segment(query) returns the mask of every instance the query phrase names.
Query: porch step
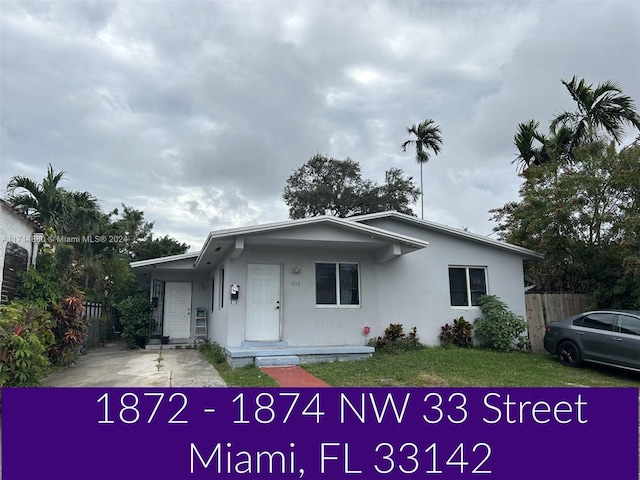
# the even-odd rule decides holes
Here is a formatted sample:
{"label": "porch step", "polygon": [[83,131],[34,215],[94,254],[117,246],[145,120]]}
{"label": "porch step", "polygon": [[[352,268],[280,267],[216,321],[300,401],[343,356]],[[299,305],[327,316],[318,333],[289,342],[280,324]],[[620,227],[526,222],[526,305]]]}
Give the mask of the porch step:
{"label": "porch step", "polygon": [[194,343],[180,343],[158,344],[150,344],[150,343],[145,346],[145,350],[162,350],[185,349],[191,349],[195,348]]}
{"label": "porch step", "polygon": [[285,341],[261,342],[259,341],[243,341],[241,345],[242,348],[280,348],[287,347],[288,343]]}
{"label": "porch step", "polygon": [[257,367],[266,366],[280,366],[299,365],[299,357],[295,355],[283,355],[281,356],[255,356],[255,364]]}

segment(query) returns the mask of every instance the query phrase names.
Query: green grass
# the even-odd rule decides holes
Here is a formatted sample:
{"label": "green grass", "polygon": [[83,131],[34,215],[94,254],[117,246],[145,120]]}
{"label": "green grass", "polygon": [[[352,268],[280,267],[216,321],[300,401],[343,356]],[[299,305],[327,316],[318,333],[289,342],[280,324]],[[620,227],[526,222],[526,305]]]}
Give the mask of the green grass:
{"label": "green grass", "polygon": [[[308,371],[333,386],[342,387],[355,386],[461,387],[559,387],[567,386],[615,387],[628,386],[640,388],[640,373],[628,372],[621,370],[591,365],[580,368],[569,368],[561,365],[555,356],[520,352],[505,353],[482,349],[427,347],[423,349],[390,354],[378,351],[368,360],[301,365]],[[232,369],[226,362],[221,348],[215,344],[207,344],[200,347],[201,353],[212,363],[229,386],[256,387],[277,387],[278,383],[255,366]]]}
{"label": "green grass", "polygon": [[393,354],[377,352],[370,359],[351,362],[338,362],[304,365],[305,369],[333,386],[409,386],[422,387],[426,386],[441,387],[521,387],[586,386],[602,387],[617,386],[631,386],[640,388],[640,374],[599,367],[570,368],[560,365],[556,358],[550,355],[519,352],[504,353],[482,349],[428,347],[423,349]]}
{"label": "green grass", "polygon": [[205,343],[198,348],[201,354],[214,366],[228,386],[259,387],[277,387],[278,383],[272,378],[265,374],[258,368],[254,366],[249,366],[240,368],[232,369],[226,361],[223,350],[218,344],[212,343]]}

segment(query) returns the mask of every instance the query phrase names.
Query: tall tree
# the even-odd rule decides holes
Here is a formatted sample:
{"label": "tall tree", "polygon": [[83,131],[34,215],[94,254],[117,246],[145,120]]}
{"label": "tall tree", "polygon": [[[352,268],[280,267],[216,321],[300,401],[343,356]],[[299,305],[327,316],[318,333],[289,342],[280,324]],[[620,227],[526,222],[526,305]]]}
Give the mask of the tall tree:
{"label": "tall tree", "polygon": [[289,217],[295,219],[323,215],[331,215],[343,217],[389,210],[394,210],[412,215],[410,204],[415,202],[419,192],[410,177],[405,177],[401,169],[391,168],[385,174],[385,184],[381,185],[362,178],[359,164],[351,159],[339,160],[316,154],[287,179],[283,195],[285,202],[289,207]]}
{"label": "tall tree", "polygon": [[342,217],[353,215],[353,206],[356,202],[356,198],[362,194],[362,181],[360,167],[358,163],[350,159],[340,160],[316,154],[287,179],[283,195],[285,202],[289,207],[289,216],[293,219],[325,215],[331,215]]}
{"label": "tall tree", "polygon": [[433,119],[426,119],[425,121],[407,128],[407,133],[414,136],[402,144],[403,151],[406,152],[408,146],[415,145],[416,155],[416,160],[420,165],[420,181],[421,203],[421,218],[424,218],[424,199],[423,176],[423,165],[429,161],[430,157],[429,151],[431,151],[436,155],[440,152],[442,145],[442,138],[440,128]]}
{"label": "tall tree", "polygon": [[65,171],[55,172],[49,163],[45,177],[41,183],[24,176],[15,176],[10,179],[7,186],[8,200],[16,206],[21,208],[36,219],[45,227],[52,227],[58,235],[78,236],[89,233],[101,221],[100,207],[97,199],[88,192],[70,192],[59,185],[64,178]]}
{"label": "tall tree", "polygon": [[544,293],[586,293],[591,295],[593,306],[601,308],[640,308],[640,178],[640,144],[636,142],[616,153],[615,143],[591,142],[575,149],[573,164],[554,162],[550,167],[533,165],[523,172],[524,182],[520,189],[520,202],[509,202],[501,208],[490,211],[498,225],[495,229],[503,240],[538,251],[546,256],[544,260],[530,264],[526,269]]}
{"label": "tall tree", "polygon": [[561,125],[547,136],[539,131],[539,122],[530,119],[528,122],[518,124],[517,131],[514,137],[514,145],[517,151],[516,158],[511,162],[518,164],[518,169],[521,172],[533,165],[538,166],[558,161],[562,163],[571,163],[572,157],[570,154],[571,148],[572,130],[565,125]]}
{"label": "tall tree", "polygon": [[520,172],[532,165],[541,165],[548,162],[548,157],[546,154],[546,148],[547,138],[539,132],[539,122],[530,119],[528,122],[518,124],[517,132],[514,138],[514,145],[517,150],[517,157],[511,162],[518,164]]}
{"label": "tall tree", "polygon": [[137,261],[168,256],[177,255],[186,253],[189,248],[188,244],[182,243],[166,235],[164,237],[154,238],[151,233],[148,237],[143,240],[137,242],[132,245],[133,259]]}
{"label": "tall tree", "polygon": [[574,76],[570,81],[562,80],[563,84],[576,104],[576,109],[572,111],[564,111],[554,118],[550,126],[551,131],[555,131],[560,124],[569,127],[572,132],[570,150],[585,142],[598,140],[602,134],[611,138],[618,144],[621,142],[625,123],[640,129],[640,117],[635,110],[635,104],[632,98],[623,94],[622,90],[618,83],[608,80],[596,86]]}

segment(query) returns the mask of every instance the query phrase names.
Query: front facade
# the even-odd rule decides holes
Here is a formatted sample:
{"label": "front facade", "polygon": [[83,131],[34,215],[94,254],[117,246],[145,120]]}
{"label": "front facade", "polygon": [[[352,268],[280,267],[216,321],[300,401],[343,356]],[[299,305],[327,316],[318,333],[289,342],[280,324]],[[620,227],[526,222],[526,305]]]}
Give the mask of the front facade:
{"label": "front facade", "polygon": [[256,357],[271,356],[296,357],[302,361],[369,355],[373,349],[364,346],[370,338],[382,335],[389,323],[402,323],[407,331],[415,325],[422,343],[437,345],[441,326],[461,316],[472,322],[478,315],[477,298],[484,293],[499,295],[515,313],[524,314],[523,259],[537,258],[533,252],[393,212],[350,218],[320,217],[215,232],[211,233],[200,252],[132,263],[132,269],[151,295],[155,331],[175,341],[188,342],[200,337],[214,341],[226,348],[231,363],[241,364],[251,362]]}
{"label": "front facade", "polygon": [[15,296],[18,283],[18,273],[27,269],[29,264],[35,264],[39,235],[42,230],[40,225],[30,217],[7,201],[0,199],[0,303],[7,303]]}

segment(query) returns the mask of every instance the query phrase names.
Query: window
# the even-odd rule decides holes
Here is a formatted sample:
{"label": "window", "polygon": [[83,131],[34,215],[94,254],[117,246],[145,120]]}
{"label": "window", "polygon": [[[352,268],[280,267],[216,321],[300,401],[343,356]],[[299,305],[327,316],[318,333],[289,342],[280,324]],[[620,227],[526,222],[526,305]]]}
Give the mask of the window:
{"label": "window", "polygon": [[486,281],[486,268],[482,267],[449,267],[449,274],[450,298],[452,306],[478,306],[480,297],[487,294]]}
{"label": "window", "polygon": [[219,284],[220,288],[219,295],[219,309],[222,309],[224,306],[224,276],[225,272],[223,267],[219,271]]}
{"label": "window", "polygon": [[214,298],[215,300],[215,280],[212,276],[211,281],[211,312],[213,313],[215,305]]}
{"label": "window", "polygon": [[622,314],[618,316],[619,322],[619,329],[620,333],[635,335],[640,335],[640,319],[638,318],[627,315],[622,315]]}
{"label": "window", "polygon": [[3,269],[3,277],[0,296],[0,302],[7,303],[11,301],[16,295],[19,283],[19,272],[26,271],[28,266],[28,253],[26,249],[12,242],[7,242],[6,247]]}
{"label": "window", "polygon": [[584,327],[600,330],[613,331],[614,318],[615,318],[614,314],[604,313],[596,313],[585,316],[583,320],[582,325]]}
{"label": "window", "polygon": [[360,306],[359,291],[359,265],[356,263],[336,263],[316,262],[315,267],[316,305],[356,306]]}

